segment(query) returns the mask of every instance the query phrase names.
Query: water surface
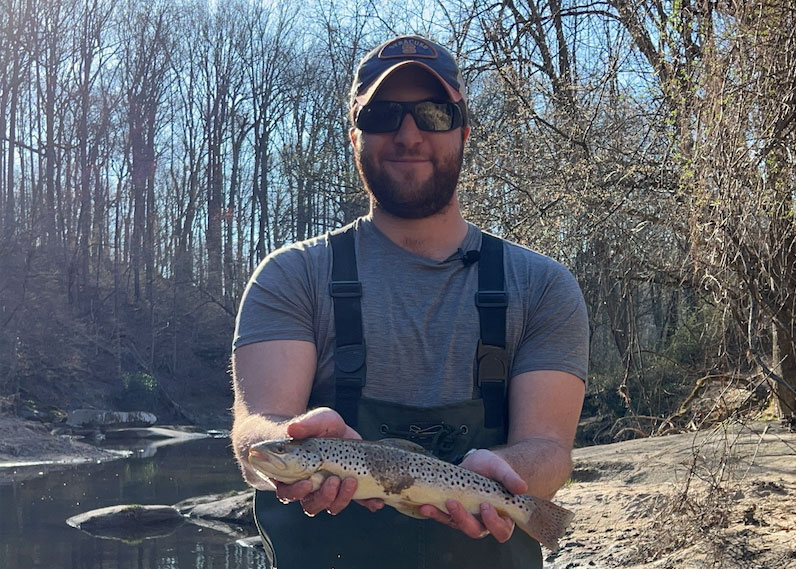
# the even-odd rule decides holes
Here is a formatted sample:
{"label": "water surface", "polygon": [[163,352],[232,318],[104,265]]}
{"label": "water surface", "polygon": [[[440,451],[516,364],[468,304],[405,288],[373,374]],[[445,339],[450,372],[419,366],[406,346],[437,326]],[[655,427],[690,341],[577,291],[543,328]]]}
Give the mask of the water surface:
{"label": "water surface", "polygon": [[234,537],[189,523],[184,524],[169,536],[132,543],[94,537],[66,525],[65,520],[74,515],[98,508],[123,504],[174,504],[189,497],[245,489],[233,459],[228,439],[202,439],[159,448],[151,457],[123,459],[104,463],[74,466],[27,480],[11,483],[3,481],[3,473],[0,469],[0,569],[267,569],[263,552],[237,545]]}

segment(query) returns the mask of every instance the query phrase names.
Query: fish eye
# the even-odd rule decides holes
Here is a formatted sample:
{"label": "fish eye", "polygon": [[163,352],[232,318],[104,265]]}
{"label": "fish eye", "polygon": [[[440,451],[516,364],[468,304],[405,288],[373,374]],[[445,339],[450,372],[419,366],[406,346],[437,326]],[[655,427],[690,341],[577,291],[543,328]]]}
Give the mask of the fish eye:
{"label": "fish eye", "polygon": [[280,442],[276,444],[275,449],[276,452],[282,454],[286,452],[285,444]]}

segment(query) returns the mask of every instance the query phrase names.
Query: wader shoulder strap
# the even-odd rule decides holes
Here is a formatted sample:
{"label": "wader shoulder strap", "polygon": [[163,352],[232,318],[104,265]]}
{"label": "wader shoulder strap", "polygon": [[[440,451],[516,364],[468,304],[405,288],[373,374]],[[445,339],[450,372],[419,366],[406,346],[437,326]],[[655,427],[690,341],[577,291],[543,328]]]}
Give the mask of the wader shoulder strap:
{"label": "wader shoulder strap", "polygon": [[335,369],[335,408],[349,426],[356,428],[358,417],[358,405],[366,375],[366,350],[363,336],[361,306],[362,286],[358,279],[353,224],[329,234],[329,239],[333,254],[332,280],[329,284],[329,292],[333,299],[336,340],[334,357]]}
{"label": "wader shoulder strap", "polygon": [[475,382],[480,389],[484,405],[484,426],[488,428],[502,427],[506,429],[508,425],[507,416],[506,393],[509,369],[509,361],[506,349],[506,312],[508,304],[508,296],[505,286],[503,251],[503,240],[486,233],[482,233],[482,243],[479,260],[478,287],[475,302],[479,312],[480,334],[476,356]]}

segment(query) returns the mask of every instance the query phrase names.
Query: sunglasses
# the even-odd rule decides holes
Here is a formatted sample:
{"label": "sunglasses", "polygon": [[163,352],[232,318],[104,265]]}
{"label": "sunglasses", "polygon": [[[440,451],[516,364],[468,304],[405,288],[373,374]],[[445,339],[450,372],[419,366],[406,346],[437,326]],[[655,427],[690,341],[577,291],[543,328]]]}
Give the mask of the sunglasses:
{"label": "sunglasses", "polygon": [[360,130],[367,133],[386,133],[398,131],[406,114],[411,114],[419,130],[433,132],[444,132],[452,130],[464,125],[464,117],[462,109],[458,104],[431,100],[415,102],[400,102],[379,100],[370,103],[360,108],[355,119],[355,126]]}

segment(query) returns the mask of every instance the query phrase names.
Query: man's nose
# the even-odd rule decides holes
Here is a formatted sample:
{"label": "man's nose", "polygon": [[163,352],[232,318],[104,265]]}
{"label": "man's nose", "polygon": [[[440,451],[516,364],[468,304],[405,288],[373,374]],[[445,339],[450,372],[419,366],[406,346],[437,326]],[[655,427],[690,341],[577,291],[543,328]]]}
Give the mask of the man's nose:
{"label": "man's nose", "polygon": [[422,131],[417,126],[413,116],[408,112],[404,117],[398,130],[395,135],[395,143],[407,146],[412,146],[421,142],[423,138]]}

